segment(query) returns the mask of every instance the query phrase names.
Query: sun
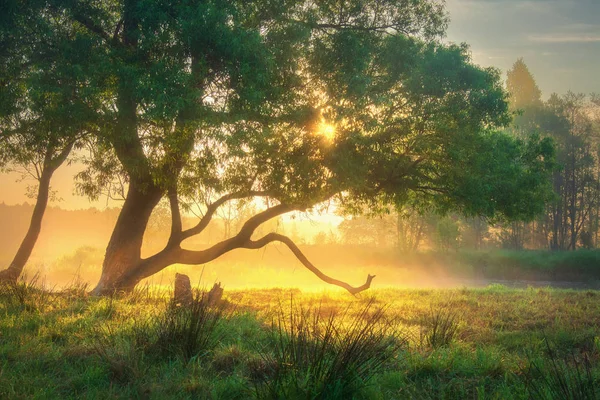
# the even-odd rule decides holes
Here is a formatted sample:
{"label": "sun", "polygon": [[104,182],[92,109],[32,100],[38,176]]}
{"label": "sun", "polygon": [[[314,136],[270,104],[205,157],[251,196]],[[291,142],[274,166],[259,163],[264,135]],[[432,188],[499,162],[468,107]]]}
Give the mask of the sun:
{"label": "sun", "polygon": [[318,125],[316,130],[315,133],[320,136],[324,137],[325,139],[329,141],[333,141],[335,139],[336,133],[336,129],[334,125],[321,121]]}

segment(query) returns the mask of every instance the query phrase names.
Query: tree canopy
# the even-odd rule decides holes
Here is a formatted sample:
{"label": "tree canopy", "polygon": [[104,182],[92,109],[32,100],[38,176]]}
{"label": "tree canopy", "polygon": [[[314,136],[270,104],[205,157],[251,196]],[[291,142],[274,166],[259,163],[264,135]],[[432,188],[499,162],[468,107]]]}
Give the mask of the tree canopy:
{"label": "tree canopy", "polygon": [[[370,286],[371,276],[363,286],[355,287],[326,276],[309,262],[292,240],[275,232],[257,238],[252,235],[264,222],[290,211],[305,210],[332,198],[351,214],[367,208],[376,212],[406,204],[445,211],[455,209],[471,215],[529,218],[539,210],[546,194],[547,168],[553,152],[549,143],[534,137],[523,143],[496,131],[510,123],[507,99],[498,71],[472,64],[467,46],[441,43],[447,21],[442,3],[434,0],[256,1],[146,0],[100,1],[58,1],[32,2],[41,21],[33,21],[26,40],[40,47],[66,30],[59,52],[43,56],[56,64],[52,70],[67,71],[81,83],[73,97],[83,99],[87,112],[69,115],[82,124],[95,124],[92,155],[79,179],[80,190],[94,198],[114,179],[126,183],[125,201],[106,252],[102,277],[95,293],[130,289],[143,279],[174,263],[203,264],[237,248],[258,248],[277,241],[286,244],[306,267],[323,279],[355,293]],[[184,240],[201,232],[224,202],[263,197],[264,209],[248,219],[238,233],[207,249],[185,249]],[[171,236],[164,250],[142,260],[140,249],[150,214],[162,198],[168,198],[172,217]],[[203,206],[197,226],[183,230],[180,209],[200,202]],[[50,79],[49,89],[64,88],[59,79]]]}

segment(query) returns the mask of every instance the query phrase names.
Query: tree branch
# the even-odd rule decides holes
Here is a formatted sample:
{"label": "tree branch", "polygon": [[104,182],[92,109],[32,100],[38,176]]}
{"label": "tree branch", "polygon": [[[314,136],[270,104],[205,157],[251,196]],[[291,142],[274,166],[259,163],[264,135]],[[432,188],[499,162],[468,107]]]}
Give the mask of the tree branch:
{"label": "tree branch", "polygon": [[73,15],[74,20],[79,23],[91,32],[97,34],[102,38],[108,43],[112,44],[116,42],[112,40],[111,36],[102,29],[102,27],[94,23],[92,19],[74,10]]}
{"label": "tree branch", "polygon": [[50,159],[48,163],[44,168],[49,168],[53,171],[62,165],[68,156],[71,152],[75,144],[76,140],[75,138],[67,143],[57,156]]}
{"label": "tree branch", "polygon": [[235,236],[218,243],[207,249],[199,251],[195,251],[180,249],[177,252],[177,263],[195,265],[209,262],[234,249],[243,247],[250,239],[255,230],[262,224],[271,219],[283,214],[294,210],[295,208],[291,206],[283,204],[279,204],[264,211],[259,213],[247,220],[240,230]]}
{"label": "tree branch", "polygon": [[148,258],[143,260],[135,267],[127,271],[123,277],[123,281],[134,280],[138,281],[156,273],[168,266],[177,263],[181,264],[194,265],[204,264],[212,261],[230,251],[239,248],[243,248],[245,244],[249,242],[252,235],[258,226],[271,219],[285,213],[298,209],[288,205],[280,204],[255,215],[244,224],[237,235],[222,241],[205,250],[187,250],[179,247],[181,241],[169,242],[165,248],[158,253]]}
{"label": "tree branch", "polygon": [[170,205],[171,217],[171,231],[170,236],[168,242],[168,246],[178,244],[181,242],[182,222],[179,204],[178,195],[176,186],[168,191],[168,196]]}
{"label": "tree branch", "polygon": [[182,232],[180,236],[182,241],[190,237],[201,233],[209,224],[218,208],[227,202],[236,199],[251,197],[268,196],[269,194],[263,191],[244,191],[227,194],[223,196],[208,206],[205,214],[195,226]]}
{"label": "tree branch", "polygon": [[332,278],[325,274],[312,264],[293,241],[286,236],[275,233],[270,233],[265,236],[255,241],[251,240],[241,247],[249,249],[258,249],[263,247],[272,242],[280,242],[286,245],[303,265],[312,272],[324,282],[344,288],[353,295],[355,295],[367,289],[369,289],[372,281],[375,277],[375,275],[368,275],[366,282],[362,285],[357,287],[350,286],[348,283]]}
{"label": "tree branch", "polygon": [[115,28],[112,38],[112,39],[115,44],[118,40],[118,36],[119,32],[123,26],[124,20],[122,17],[118,22]]}

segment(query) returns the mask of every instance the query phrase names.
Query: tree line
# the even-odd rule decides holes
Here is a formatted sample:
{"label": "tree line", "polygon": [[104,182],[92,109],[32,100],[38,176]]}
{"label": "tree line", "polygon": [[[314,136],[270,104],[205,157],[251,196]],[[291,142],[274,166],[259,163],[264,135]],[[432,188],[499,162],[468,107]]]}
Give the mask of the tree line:
{"label": "tree line", "polygon": [[600,232],[600,97],[594,94],[588,95],[569,92],[563,95],[551,94],[547,100],[542,100],[542,94],[523,59],[518,59],[507,73],[506,88],[509,95],[509,106],[514,118],[512,124],[505,129],[506,133],[519,140],[527,140],[533,137],[551,138],[555,153],[555,164],[547,183],[553,193],[546,201],[544,208],[530,221],[511,221],[453,214],[446,216],[419,211],[408,207],[392,215],[370,219],[362,218],[342,222],[340,240],[344,242],[397,247],[404,251],[414,251],[426,248],[443,250],[461,248],[480,249],[484,248],[570,250],[598,248]]}

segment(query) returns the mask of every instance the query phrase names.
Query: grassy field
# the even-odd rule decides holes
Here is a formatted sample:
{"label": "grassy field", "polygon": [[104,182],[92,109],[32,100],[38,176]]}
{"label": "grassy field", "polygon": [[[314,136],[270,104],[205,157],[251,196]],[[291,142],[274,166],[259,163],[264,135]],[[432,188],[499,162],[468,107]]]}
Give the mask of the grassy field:
{"label": "grassy field", "polygon": [[466,399],[565,399],[600,398],[600,336],[600,292],[545,289],[509,289],[498,285],[482,289],[416,290],[383,289],[366,292],[356,299],[342,292],[305,293],[285,289],[226,291],[223,304],[209,307],[200,295],[190,307],[172,306],[166,297],[146,288],[124,298],[92,298],[76,287],[61,293],[48,293],[23,284],[0,290],[0,398],[157,398],[243,399],[247,398]]}

